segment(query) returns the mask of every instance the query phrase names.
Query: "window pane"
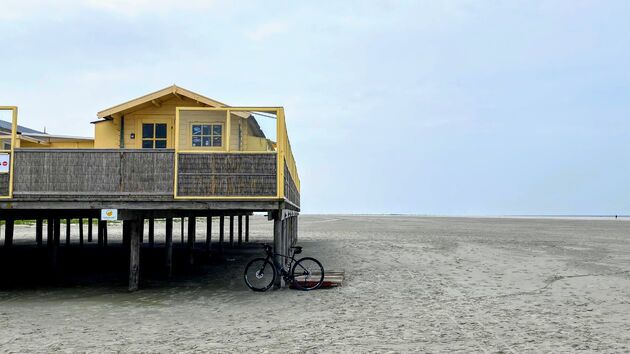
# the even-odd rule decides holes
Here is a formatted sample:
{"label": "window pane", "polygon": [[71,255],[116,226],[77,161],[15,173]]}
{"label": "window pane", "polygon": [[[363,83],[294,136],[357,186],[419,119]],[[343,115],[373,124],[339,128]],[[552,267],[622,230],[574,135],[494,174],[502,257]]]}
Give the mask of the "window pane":
{"label": "window pane", "polygon": [[222,144],[221,136],[213,136],[212,142],[212,146],[221,146]]}
{"label": "window pane", "polygon": [[192,146],[202,146],[201,143],[201,137],[197,136],[194,136],[192,139]]}
{"label": "window pane", "polygon": [[202,125],[203,129],[202,134],[205,135],[210,135],[210,129],[211,125]]}
{"label": "window pane", "polygon": [[202,132],[201,125],[193,125],[192,128],[192,135],[201,135],[201,130]]}
{"label": "window pane", "polygon": [[155,143],[155,148],[166,148],[167,143],[166,140],[156,140]]}
{"label": "window pane", "polygon": [[213,134],[216,135],[221,135],[222,133],[222,125],[214,125],[212,126],[213,130]]}
{"label": "window pane", "polygon": [[143,124],[142,127],[142,138],[153,138],[154,126],[154,124]]}
{"label": "window pane", "polygon": [[203,140],[203,146],[211,146],[210,144],[211,142],[210,137],[205,137],[204,135]]}
{"label": "window pane", "polygon": [[142,144],[142,148],[153,148],[153,140],[143,140]]}
{"label": "window pane", "polygon": [[164,139],[167,138],[167,124],[156,124],[155,133],[155,137]]}

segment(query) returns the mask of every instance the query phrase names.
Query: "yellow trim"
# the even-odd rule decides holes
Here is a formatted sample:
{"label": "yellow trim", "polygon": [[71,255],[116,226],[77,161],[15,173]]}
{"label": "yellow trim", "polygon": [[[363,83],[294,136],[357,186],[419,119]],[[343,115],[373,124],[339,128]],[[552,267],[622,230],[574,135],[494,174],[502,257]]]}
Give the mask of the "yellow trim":
{"label": "yellow trim", "polygon": [[276,112],[277,118],[277,132],[276,136],[278,153],[277,158],[277,194],[279,198],[285,198],[284,191],[284,158],[285,154],[284,145],[284,140],[285,138],[283,134],[284,130],[283,128],[285,123],[284,120],[283,110],[279,108]]}
{"label": "yellow trim", "polygon": [[9,199],[13,198],[13,190],[14,168],[14,151],[16,142],[17,130],[17,118],[18,106],[0,106],[0,110],[12,110],[12,123],[11,140],[10,159],[9,182],[9,190],[7,196],[0,196],[0,199]]}
{"label": "yellow trim", "polygon": [[230,109],[226,109],[226,137],[225,141],[226,145],[225,150],[226,152],[230,152],[231,148],[230,147],[231,125],[231,113]]}
{"label": "yellow trim", "polygon": [[274,151],[230,151],[206,150],[180,150],[179,153],[182,154],[186,153],[189,154],[198,154],[202,153],[215,154],[220,154],[218,153],[225,154],[225,153],[232,154],[275,154],[278,152]]}
{"label": "yellow trim", "polygon": [[176,107],[176,112],[174,124],[175,124],[175,137],[174,141],[175,145],[174,166],[174,187],[173,191],[174,195],[174,199],[177,199],[177,188],[178,172],[177,174],[178,168],[179,145],[179,129],[180,111],[181,107]]}
{"label": "yellow trim", "polygon": [[[279,116],[281,108],[275,107],[176,107],[175,128],[175,146],[174,169],[174,190],[173,194],[175,199],[221,200],[245,199],[254,200],[262,199],[263,200],[283,200],[283,171],[278,167],[277,174],[277,191],[276,196],[182,196],[178,196],[177,192],[178,168],[178,158],[180,153],[194,153],[198,154],[205,153],[209,154],[216,153],[241,153],[245,154],[266,153],[274,153],[278,154],[278,162],[283,161],[280,150],[259,152],[253,151],[230,151],[231,121],[231,112],[248,111],[271,112]],[[191,111],[226,111],[226,126],[225,151],[200,151],[180,150],[179,145],[180,113],[182,110]],[[280,135],[281,122],[277,119],[276,131],[276,136]]]}

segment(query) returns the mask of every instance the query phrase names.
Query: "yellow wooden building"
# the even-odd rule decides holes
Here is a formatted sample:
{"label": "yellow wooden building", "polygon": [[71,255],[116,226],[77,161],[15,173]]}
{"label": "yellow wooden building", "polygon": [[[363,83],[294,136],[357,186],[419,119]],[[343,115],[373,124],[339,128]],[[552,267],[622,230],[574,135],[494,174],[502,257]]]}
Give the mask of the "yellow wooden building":
{"label": "yellow wooden building", "polygon": [[[177,108],[228,107],[225,104],[174,85],[101,111],[97,115],[100,120],[93,122],[95,129],[94,148],[154,149],[165,148],[174,148],[175,140],[175,121]],[[246,112],[231,112],[228,120],[224,112],[199,110],[180,117],[178,139],[181,149],[186,150],[209,151],[274,151],[274,142],[267,139],[254,116]]]}
{"label": "yellow wooden building", "polygon": [[[60,220],[75,218],[99,218],[99,244],[106,244],[107,222],[103,215],[116,215],[117,220],[123,220],[122,232],[125,246],[130,248],[130,289],[137,289],[140,245],[142,241],[144,220],[149,219],[149,245],[153,247],[152,228],[154,218],[166,218],[166,235],[172,236],[173,218],[188,218],[188,252],[192,254],[196,246],[196,218],[204,216],[211,227],[213,217],[219,218],[218,249],[222,250],[224,243],[224,219],[229,218],[229,245],[236,243],[235,225],[238,225],[238,244],[242,239],[242,219],[245,219],[245,242],[247,242],[249,214],[265,211],[274,222],[274,248],[284,255],[297,240],[297,220],[300,209],[300,180],[287,131],[283,107],[233,107],[174,85],[98,112],[98,120],[93,122],[96,135],[92,138],[55,135],[18,126],[18,108],[14,106],[0,106],[0,111],[12,111],[12,123],[0,127],[0,219],[6,221],[5,246],[12,246],[14,220],[37,219],[36,241],[39,246],[43,244],[42,220],[47,220],[48,244],[54,256],[60,237]],[[212,229],[206,229],[205,250],[212,249]],[[68,225],[65,242],[71,242]],[[172,239],[164,245],[172,251]]]}

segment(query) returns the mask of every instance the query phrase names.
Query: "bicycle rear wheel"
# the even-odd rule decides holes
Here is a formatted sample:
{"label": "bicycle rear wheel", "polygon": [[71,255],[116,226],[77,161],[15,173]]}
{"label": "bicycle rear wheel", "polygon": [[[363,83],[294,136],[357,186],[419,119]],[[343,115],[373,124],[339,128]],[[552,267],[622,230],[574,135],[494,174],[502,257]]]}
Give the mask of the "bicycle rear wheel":
{"label": "bicycle rear wheel", "polygon": [[318,289],[323,284],[324,278],[324,269],[321,263],[313,257],[305,257],[296,262],[292,269],[293,284],[295,288],[306,291]]}
{"label": "bicycle rear wheel", "polygon": [[274,283],[276,278],[276,268],[270,261],[264,258],[256,258],[249,262],[245,268],[244,277],[247,286],[254,291],[260,291],[260,292],[268,290]]}

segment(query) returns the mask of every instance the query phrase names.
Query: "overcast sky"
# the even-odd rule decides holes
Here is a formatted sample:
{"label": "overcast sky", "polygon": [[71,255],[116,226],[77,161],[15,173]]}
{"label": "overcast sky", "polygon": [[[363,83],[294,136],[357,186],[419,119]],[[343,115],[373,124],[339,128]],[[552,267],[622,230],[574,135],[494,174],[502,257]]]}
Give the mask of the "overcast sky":
{"label": "overcast sky", "polygon": [[61,134],[92,136],[97,111],[175,83],[231,105],[282,105],[286,109],[289,132],[300,172],[304,213],[401,213],[467,215],[500,214],[630,214],[630,4],[626,1],[331,1],[291,2],[155,1],[54,1],[2,0],[0,15],[0,104],[19,105],[21,124]]}

